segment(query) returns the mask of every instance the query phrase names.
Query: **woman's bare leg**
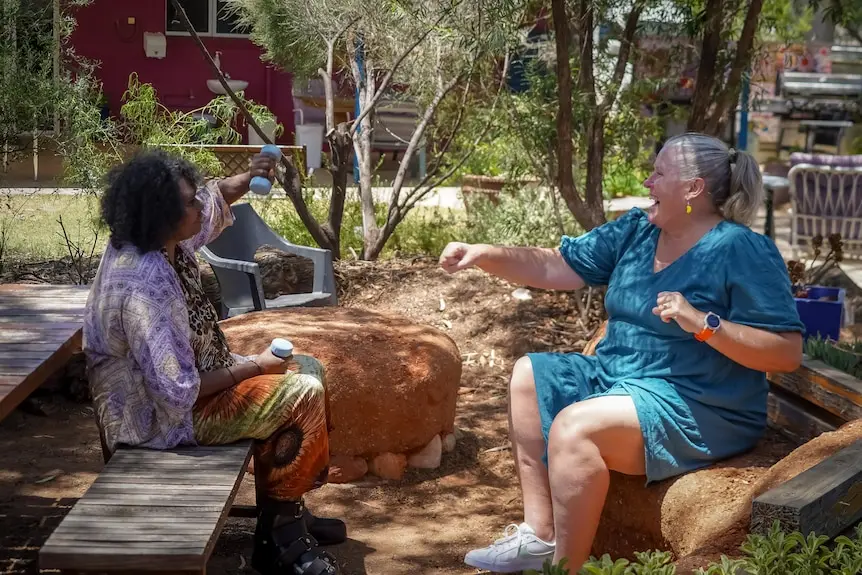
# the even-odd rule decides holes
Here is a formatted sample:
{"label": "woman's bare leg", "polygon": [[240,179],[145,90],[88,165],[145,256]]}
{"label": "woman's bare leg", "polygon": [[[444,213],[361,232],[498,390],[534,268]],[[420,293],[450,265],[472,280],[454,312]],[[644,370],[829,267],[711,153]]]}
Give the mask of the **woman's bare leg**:
{"label": "woman's bare leg", "polygon": [[548,469],[542,461],[545,450],[545,441],[542,434],[536,389],[531,360],[525,356],[516,362],[510,384],[509,403],[509,431],[515,463],[521,487],[525,522],[533,528],[540,539],[550,542],[554,541],[554,519],[548,473]]}
{"label": "woman's bare leg", "polygon": [[589,556],[607,494],[610,470],[632,475],[645,475],[645,456],[642,434],[633,400],[628,396],[606,396],[571,405],[557,415],[551,429],[549,443],[549,482],[552,495],[553,515],[556,538],[555,564],[565,557],[572,572],[577,572]]}

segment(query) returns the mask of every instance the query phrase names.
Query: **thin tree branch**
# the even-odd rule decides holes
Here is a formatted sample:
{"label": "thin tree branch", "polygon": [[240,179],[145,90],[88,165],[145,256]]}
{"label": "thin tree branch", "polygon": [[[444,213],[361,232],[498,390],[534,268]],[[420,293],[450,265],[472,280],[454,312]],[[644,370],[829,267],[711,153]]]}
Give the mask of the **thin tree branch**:
{"label": "thin tree branch", "polygon": [[373,96],[362,108],[358,117],[353,121],[353,125],[351,129],[351,135],[355,134],[360,125],[361,121],[371,112],[388,88],[391,81],[395,73],[403,62],[425,39],[440,23],[449,13],[448,9],[442,13],[433,24],[426,29],[413,43],[400,54],[393,65],[387,72]]}
{"label": "thin tree branch", "polygon": [[400,193],[402,187],[409,167],[409,162],[417,149],[420,141],[424,138],[425,131],[439,105],[450,91],[455,88],[460,78],[459,77],[452,80],[444,86],[440,87],[432,100],[426,109],[419,123],[413,133],[407,148],[404,153],[394,180],[392,186],[392,197],[390,201],[387,219],[387,223],[389,221],[394,208],[397,207]]}
{"label": "thin tree branch", "polygon": [[571,37],[566,7],[566,0],[552,0],[552,16],[554,32],[556,56],[556,75],[558,91],[557,131],[556,144],[557,166],[557,186],[570,211],[575,215],[579,222],[586,227],[589,219],[586,215],[586,207],[578,192],[573,173],[574,153],[572,140],[573,104],[572,70],[570,61]]}
{"label": "thin tree branch", "polygon": [[593,0],[579,0],[580,8],[577,19],[580,45],[579,56],[578,87],[583,96],[586,96],[588,103],[591,107],[595,106],[596,98],[593,49],[594,9]]}
{"label": "thin tree branch", "polygon": [[[401,218],[430,192],[451,177],[457,170],[461,168],[472,155],[478,145],[484,138],[490,130],[492,123],[488,122],[470,147],[468,153],[435,182],[424,190],[418,192],[427,182],[432,176],[426,176],[420,184],[415,187],[411,194],[406,197],[403,205],[399,210],[401,213]],[[493,116],[500,99],[506,83],[510,61],[510,55],[507,49],[504,64],[498,89],[492,104],[491,115]]]}
{"label": "thin tree branch", "polygon": [[763,0],[751,0],[745,17],[745,21],[729,76],[707,123],[706,132],[713,135],[717,133],[720,122],[725,116],[730,108],[738,98],[740,82],[744,71],[750,63],[753,46],[760,14],[762,9]]}
{"label": "thin tree branch", "polygon": [[645,0],[636,0],[627,18],[622,40],[620,42],[620,49],[609,89],[602,104],[602,110],[598,113],[605,113],[613,107],[616,101],[629,59],[635,33],[636,33],[640,17],[645,5]]}
{"label": "thin tree branch", "polygon": [[705,12],[707,20],[704,32],[697,75],[691,109],[687,128],[691,131],[702,131],[705,126],[709,106],[712,100],[712,94],[716,74],[717,58],[720,46],[723,8],[723,0],[706,0]]}

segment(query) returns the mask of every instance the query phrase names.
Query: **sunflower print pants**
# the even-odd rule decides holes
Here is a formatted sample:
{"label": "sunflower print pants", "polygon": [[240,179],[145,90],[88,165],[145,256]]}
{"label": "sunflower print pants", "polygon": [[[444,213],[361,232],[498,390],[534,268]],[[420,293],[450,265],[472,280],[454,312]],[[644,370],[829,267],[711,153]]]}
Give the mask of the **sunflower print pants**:
{"label": "sunflower print pants", "polygon": [[324,484],[328,475],[329,449],[327,414],[323,367],[319,361],[309,356],[295,355],[294,359],[300,369],[281,375],[264,375],[242,381],[237,385],[200,400],[193,411],[195,435],[199,444],[206,445],[228,444],[243,439],[255,439],[255,473],[258,492],[276,500],[293,501],[300,499],[303,494]]}

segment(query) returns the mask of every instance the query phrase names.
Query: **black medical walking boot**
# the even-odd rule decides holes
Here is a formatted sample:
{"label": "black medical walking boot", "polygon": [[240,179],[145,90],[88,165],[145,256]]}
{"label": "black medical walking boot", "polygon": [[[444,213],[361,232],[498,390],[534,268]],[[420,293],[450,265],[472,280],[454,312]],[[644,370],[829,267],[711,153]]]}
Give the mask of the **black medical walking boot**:
{"label": "black medical walking boot", "polygon": [[306,510],[302,501],[288,502],[263,498],[259,503],[257,524],[254,539],[254,550],[252,558],[252,567],[262,575],[340,575],[341,572],[334,557],[322,549],[315,538],[309,533],[305,519]]}

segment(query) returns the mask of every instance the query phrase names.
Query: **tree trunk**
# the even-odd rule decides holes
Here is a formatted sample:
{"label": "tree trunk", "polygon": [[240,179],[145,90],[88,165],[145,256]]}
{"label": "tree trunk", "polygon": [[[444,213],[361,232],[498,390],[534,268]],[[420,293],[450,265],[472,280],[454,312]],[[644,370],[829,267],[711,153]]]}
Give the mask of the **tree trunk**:
{"label": "tree trunk", "polygon": [[592,218],[576,187],[573,174],[574,152],[572,140],[573,109],[573,88],[571,64],[570,65],[571,37],[565,0],[552,0],[552,16],[555,35],[556,61],[556,76],[558,87],[557,134],[555,144],[557,160],[557,186],[567,206],[578,222],[587,229],[594,227]]}
{"label": "tree trunk", "polygon": [[604,124],[605,106],[599,107],[597,103],[594,69],[594,50],[593,33],[595,25],[595,5],[593,0],[580,0],[577,17],[579,41],[579,69],[578,84],[580,92],[586,98],[588,118],[586,123],[587,139],[586,178],[584,194],[587,220],[580,223],[588,230],[597,227],[606,222],[604,214],[602,181],[604,152]]}
{"label": "tree trunk", "polygon": [[586,201],[591,218],[591,226],[584,229],[592,229],[606,222],[603,200],[603,162],[605,153],[604,136],[605,115],[597,114],[589,121],[587,133],[588,138],[587,145]]}
{"label": "tree trunk", "polygon": [[347,125],[342,123],[328,139],[331,151],[331,164],[329,170],[332,177],[332,186],[328,218],[322,228],[330,243],[334,259],[340,259],[341,255],[340,248],[340,236],[349,175],[351,166],[350,155],[353,145]]}
{"label": "tree trunk", "polygon": [[[362,259],[366,260],[370,259],[369,254],[380,234],[377,222],[372,187],[373,180],[371,156],[372,137],[374,110],[363,118],[361,122],[361,130],[358,135],[359,145],[359,171],[360,179],[359,183],[363,233],[363,254]],[[365,74],[366,89],[362,104],[364,106],[370,105],[375,90],[373,78],[373,67],[366,61]]]}
{"label": "tree trunk", "polygon": [[708,111],[713,98],[713,89],[715,84],[717,71],[717,59],[721,40],[723,9],[723,0],[707,0],[705,11],[707,18],[704,33],[693,100],[687,128],[690,131],[702,132],[706,127]]}
{"label": "tree trunk", "polygon": [[741,80],[744,72],[750,65],[753,46],[760,14],[763,4],[763,0],[751,0],[748,7],[742,32],[736,48],[736,53],[728,79],[706,126],[706,132],[712,135],[717,135],[722,121],[730,109],[738,100]]}
{"label": "tree trunk", "polygon": [[332,187],[328,217],[326,223],[322,227],[322,231],[329,241],[333,259],[340,259],[340,236],[347,190],[348,174],[350,163],[350,156],[353,146],[349,129],[344,123],[336,126],[334,108],[333,72],[334,68],[334,47],[335,39],[327,41],[327,62],[325,70],[318,70],[323,82],[325,98],[325,115],[326,135],[330,148],[331,155],[328,169],[332,178]]}

